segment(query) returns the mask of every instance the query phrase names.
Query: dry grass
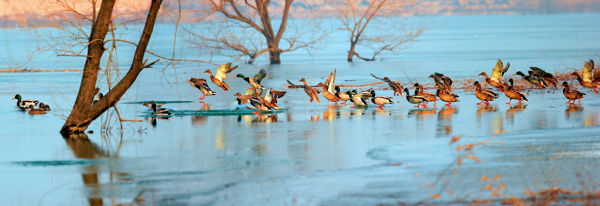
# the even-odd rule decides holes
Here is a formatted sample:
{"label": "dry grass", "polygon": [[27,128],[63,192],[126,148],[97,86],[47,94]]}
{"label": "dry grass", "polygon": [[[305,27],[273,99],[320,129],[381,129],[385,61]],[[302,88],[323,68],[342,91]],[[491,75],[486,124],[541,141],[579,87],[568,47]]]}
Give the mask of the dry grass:
{"label": "dry grass", "polygon": [[26,69],[12,69],[0,70],[0,73],[17,73],[36,72],[79,72],[82,70],[78,69],[71,69],[53,70],[46,70],[30,69],[24,68]]}

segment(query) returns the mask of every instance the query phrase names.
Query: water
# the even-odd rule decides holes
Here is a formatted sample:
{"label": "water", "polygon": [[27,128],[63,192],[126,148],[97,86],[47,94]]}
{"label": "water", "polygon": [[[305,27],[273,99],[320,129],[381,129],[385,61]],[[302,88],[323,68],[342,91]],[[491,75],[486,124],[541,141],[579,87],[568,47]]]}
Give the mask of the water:
{"label": "water", "polygon": [[[123,123],[124,132],[102,133],[100,127],[107,117],[96,120],[90,127],[89,141],[65,140],[58,133],[75,97],[80,79],[80,73],[20,73],[0,74],[0,101],[3,115],[0,151],[1,194],[2,205],[110,205],[132,202],[139,193],[143,200],[140,204],[209,205],[362,205],[413,203],[445,204],[461,200],[499,200],[492,192],[497,190],[501,197],[525,197],[524,191],[535,192],[553,187],[577,191],[594,188],[598,182],[598,117],[600,98],[587,89],[580,89],[588,94],[580,106],[568,107],[560,90],[547,92],[530,91],[530,103],[521,107],[507,105],[504,95],[485,109],[476,105],[477,100],[472,92],[457,91],[461,100],[450,109],[438,101],[437,108],[416,109],[402,97],[394,97],[394,104],[383,109],[336,106],[326,102],[310,103],[303,90],[290,90],[279,102],[286,110],[271,114],[255,115],[235,105],[233,93],[247,89],[248,84],[239,79],[227,80],[233,91],[225,92],[209,83],[219,94],[204,99],[206,106],[198,102],[201,93],[185,82],[189,77],[208,78],[202,71],[216,67],[191,63],[177,65],[176,73],[170,67],[163,71],[166,61],[152,68],[145,70],[118,105],[122,118],[143,121]],[[565,71],[569,68],[580,68],[588,58],[598,59],[600,14],[566,14],[562,15],[535,15],[434,17],[434,21],[444,25],[426,33],[407,50],[379,57],[384,61],[345,63],[347,46],[342,32],[329,36],[327,49],[310,56],[301,51],[282,55],[283,65],[267,65],[263,58],[251,65],[241,64],[235,72],[253,76],[260,68],[268,71],[264,87],[282,90],[288,80],[296,82],[303,77],[314,85],[323,80],[333,69],[337,69],[337,84],[363,84],[375,82],[369,73],[405,82],[432,82],[425,77],[434,72],[441,72],[456,79],[473,78],[482,71],[491,72],[497,58],[512,64],[508,75],[535,65],[550,71]],[[17,93],[50,104],[54,111],[42,116],[33,116],[17,111],[11,98]],[[172,44],[172,25],[158,25],[151,46],[161,55],[170,56]],[[81,68],[81,59],[57,58],[45,53],[49,58],[36,59],[29,68],[49,69],[62,68]],[[16,36],[13,30],[3,30],[5,40],[0,45],[10,49],[1,55],[15,59],[26,52],[26,48],[17,46],[19,42],[27,42],[28,36]],[[153,117],[141,103],[150,100],[166,102],[165,106],[176,110],[177,115],[167,118]],[[123,49],[120,64],[125,72],[131,51]],[[479,143],[471,151],[455,150],[458,146]],[[393,96],[390,90],[378,91],[378,95]],[[450,144],[451,137],[462,136],[458,142]],[[196,58],[192,52],[185,52],[184,58]],[[110,121],[109,125],[118,129],[120,124]],[[216,58],[216,62],[226,62],[225,58]],[[490,184],[494,191],[484,190]],[[181,51],[193,51],[192,47]]]}

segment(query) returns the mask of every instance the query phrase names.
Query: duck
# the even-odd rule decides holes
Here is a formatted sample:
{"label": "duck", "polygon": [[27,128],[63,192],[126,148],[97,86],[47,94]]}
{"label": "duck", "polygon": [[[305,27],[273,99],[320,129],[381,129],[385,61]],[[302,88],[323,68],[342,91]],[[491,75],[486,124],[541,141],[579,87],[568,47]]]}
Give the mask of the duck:
{"label": "duck", "polygon": [[323,87],[322,95],[327,99],[332,102],[335,102],[335,105],[339,104],[336,102],[341,101],[341,99],[333,93],[330,92],[327,87],[324,83],[320,82],[317,86],[319,86]]}
{"label": "duck", "polygon": [[103,99],[103,94],[102,93],[98,93],[98,95],[96,97],[99,99],[95,99],[92,103],[92,105],[95,105],[102,97]]}
{"label": "duck", "polygon": [[372,96],[371,100],[374,104],[381,105],[376,108],[382,109],[382,106],[385,104],[393,104],[392,98],[390,97],[380,96],[376,96],[376,94],[374,90],[372,90],[371,93]]}
{"label": "duck", "polygon": [[237,96],[236,100],[238,101],[238,105],[247,104],[252,99],[253,95],[241,95],[241,93],[239,92],[235,94],[232,96]]}
{"label": "duck", "polygon": [[435,94],[428,92],[423,91],[423,86],[418,83],[416,83],[415,82],[414,87],[418,88],[415,91],[415,95],[417,95],[422,96],[426,98],[427,102],[425,102],[425,106],[426,106],[428,102],[434,102],[434,107],[436,107],[436,102],[438,99]]}
{"label": "duck", "polygon": [[[417,106],[414,106],[418,108],[422,102],[427,102],[426,97],[417,95],[410,96],[408,88],[405,88],[404,91],[407,95],[406,96],[407,101],[413,104],[417,104]],[[425,104],[424,107],[426,107]],[[416,94],[416,91],[415,92]]]}
{"label": "duck", "polygon": [[510,66],[510,63],[507,62],[507,64],[503,69],[503,64],[501,60],[499,58],[492,72],[492,74],[491,78],[484,72],[483,72],[478,75],[483,75],[485,78],[486,82],[492,86],[501,90],[502,90],[502,76],[506,73]]}
{"label": "duck", "polygon": [[388,77],[380,78],[376,76],[371,73],[371,75],[375,78],[387,82],[391,90],[393,90],[393,95],[395,96],[400,95],[401,97],[404,96],[403,93],[404,88],[403,87],[401,84],[391,81]]}
{"label": "duck", "polygon": [[499,97],[500,96],[496,93],[490,90],[486,89],[482,89],[480,83],[478,81],[474,82],[474,84],[476,87],[476,91],[475,93],[477,98],[483,101],[477,104],[480,105],[485,102],[486,105],[489,105],[489,101],[492,101]]}
{"label": "duck", "polygon": [[16,94],[14,98],[12,98],[13,100],[15,99],[19,100],[17,102],[17,106],[23,111],[24,111],[30,108],[29,106],[35,106],[40,102],[37,100],[22,100],[22,98],[20,94]]}
{"label": "duck", "polygon": [[261,69],[258,74],[257,74],[252,77],[247,77],[242,74],[238,74],[233,78],[241,78],[249,84],[255,89],[258,88],[262,88],[261,84],[260,86],[261,81],[265,78],[267,74],[265,70],[263,69]]}
{"label": "duck", "polygon": [[336,93],[334,94],[339,98],[340,98],[341,101],[345,101],[342,103],[340,104],[346,104],[347,101],[350,100],[351,97],[346,93],[348,92],[341,92],[341,90],[339,86],[335,86]]}
{"label": "duck", "polygon": [[169,109],[163,108],[157,108],[157,106],[154,101],[151,101],[152,113],[154,115],[163,116],[172,115],[172,114]]}
{"label": "duck", "polygon": [[447,106],[451,106],[451,103],[454,102],[459,102],[458,95],[455,94],[442,89],[437,89],[436,93],[437,95],[440,99],[441,100],[445,102],[447,102],[449,103],[445,105]]}
{"label": "duck", "polygon": [[303,78],[298,82],[303,82],[304,84],[303,86],[304,90],[306,93],[310,98],[310,102],[312,102],[314,100],[318,103],[320,103],[320,101],[318,97],[318,94],[321,93],[317,90],[308,85],[307,84],[305,78]]}
{"label": "duck", "polygon": [[546,84],[547,86],[549,83],[552,84],[556,89],[558,81],[552,74],[548,73],[542,69],[541,69],[537,67],[530,67],[530,70],[539,75],[541,78]]}
{"label": "duck", "polygon": [[44,114],[48,113],[44,110],[44,108],[33,109],[35,108],[34,107],[33,105],[29,105],[28,108],[29,108],[29,112],[27,112],[31,115],[35,115]]}
{"label": "duck", "polygon": [[285,91],[281,91],[269,89],[269,92],[266,93],[271,96],[273,100],[272,101],[276,104],[278,99],[283,97],[287,92]]}
{"label": "duck", "polygon": [[223,88],[224,92],[230,90],[230,87],[223,81],[228,79],[227,74],[233,71],[233,70],[237,68],[237,66],[231,67],[231,63],[227,63],[223,65],[222,65],[217,69],[217,73],[214,77],[213,74],[211,70],[207,69],[204,73],[209,73],[211,81],[216,85],[219,87]]}
{"label": "duck", "polygon": [[354,103],[355,105],[353,106],[367,106],[368,104],[368,103],[365,98],[362,97],[362,94],[359,94],[355,92],[349,91],[347,91],[346,94],[350,97],[350,101]]}
{"label": "duck", "polygon": [[212,96],[218,94],[209,88],[211,87],[209,87],[206,80],[201,78],[194,78],[192,77],[191,79],[187,81],[189,84],[195,87],[203,93],[203,96],[200,98],[198,99],[204,99],[207,95]]}
{"label": "duck", "polygon": [[252,113],[259,115],[258,114],[262,111],[265,111],[270,112],[273,110],[267,106],[268,105],[263,104],[262,100],[259,97],[253,96],[251,100],[250,101],[251,105],[254,106],[255,109],[257,109],[257,111]]}
{"label": "duck", "polygon": [[597,87],[600,87],[600,82],[595,82],[594,83],[592,74],[593,66],[593,62],[591,59],[591,65],[589,62],[585,62],[582,74],[583,78],[575,71],[570,75],[576,76],[577,79],[581,86],[589,88],[593,88],[594,91],[597,95],[598,93]]}
{"label": "duck", "polygon": [[453,91],[452,86],[452,82],[451,78],[448,77],[443,75],[443,74],[435,72],[435,73],[430,75],[428,78],[433,78],[435,83],[438,88],[438,89],[445,90],[446,90],[446,93],[451,94]]}
{"label": "duck", "polygon": [[39,104],[39,108],[42,109],[44,109],[44,111],[51,111],[51,110],[50,106],[40,102]]}
{"label": "duck", "polygon": [[[149,101],[151,102],[146,102],[142,105],[148,108],[152,108],[152,103],[154,103],[154,101]],[[157,104],[157,108],[159,108],[163,106],[163,104]]]}
{"label": "duck", "polygon": [[519,91],[513,87],[514,83],[514,81],[511,77],[509,80],[510,85],[509,85],[506,83],[503,84],[503,87],[505,95],[509,98],[509,102],[505,104],[509,104],[510,106],[510,102],[514,99],[518,100],[519,102],[518,104],[520,105],[522,101],[528,102],[527,98],[525,97],[528,96],[528,95],[520,91]]}
{"label": "duck", "polygon": [[542,80],[542,77],[535,73],[531,71],[529,71],[529,75],[525,75],[523,72],[519,71],[514,75],[518,75],[522,77],[527,81],[541,88],[547,88],[547,86],[546,82]]}
{"label": "duck", "polygon": [[[578,91],[576,90],[571,90],[568,83],[566,81],[562,83],[564,88],[563,91],[564,96],[570,101],[566,102],[566,103],[570,104],[574,104],[575,100],[579,99],[579,103],[580,105],[581,98],[585,97],[586,94]],[[572,101],[574,102],[571,102]]]}

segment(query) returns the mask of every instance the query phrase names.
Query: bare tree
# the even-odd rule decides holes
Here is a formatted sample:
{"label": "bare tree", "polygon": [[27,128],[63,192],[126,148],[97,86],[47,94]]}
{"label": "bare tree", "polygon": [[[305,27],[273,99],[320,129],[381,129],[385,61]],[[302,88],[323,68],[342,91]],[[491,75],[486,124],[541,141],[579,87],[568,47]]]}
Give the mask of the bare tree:
{"label": "bare tree", "polygon": [[116,0],[103,0],[97,13],[93,12],[91,30],[86,46],[87,50],[86,61],[84,67],[82,79],[76,100],[72,110],[61,130],[62,134],[77,133],[84,132],[93,120],[97,118],[110,108],[115,105],[134,82],[141,71],[156,62],[148,64],[143,61],[147,46],[150,39],[162,0],[152,0],[141,36],[136,48],[133,60],[130,69],[110,91],[101,99],[96,104],[91,105],[97,91],[96,86],[102,57],[106,50],[105,45],[105,39],[109,31],[114,28],[112,22],[112,15]]}
{"label": "bare tree", "polygon": [[[188,30],[193,37],[191,41],[204,51],[223,54],[239,59],[245,57],[249,58],[247,63],[253,63],[257,57],[268,52],[270,63],[275,64],[281,63],[280,57],[281,53],[304,49],[310,50],[318,48],[317,42],[327,36],[328,32],[320,29],[317,23],[318,19],[309,22],[310,18],[296,21],[291,18],[291,12],[293,0],[281,0],[274,3],[269,0],[242,1],[238,0],[207,0],[204,5],[210,15],[206,17],[206,21]],[[269,11],[273,8],[279,8],[283,11]],[[281,40],[285,41],[285,45],[280,44]],[[273,24],[278,24],[278,28],[274,28]]]}
{"label": "bare tree", "polygon": [[[354,56],[365,61],[374,61],[377,55],[385,51],[393,52],[402,49],[407,42],[413,41],[427,29],[423,21],[411,22],[400,15],[405,14],[404,8],[409,5],[415,2],[410,0],[327,0],[326,2],[336,11],[332,14],[342,23],[342,30],[348,31],[350,46],[347,58],[348,62],[352,62]],[[373,51],[373,56],[370,58],[361,57],[356,51],[357,47],[365,47]]]}

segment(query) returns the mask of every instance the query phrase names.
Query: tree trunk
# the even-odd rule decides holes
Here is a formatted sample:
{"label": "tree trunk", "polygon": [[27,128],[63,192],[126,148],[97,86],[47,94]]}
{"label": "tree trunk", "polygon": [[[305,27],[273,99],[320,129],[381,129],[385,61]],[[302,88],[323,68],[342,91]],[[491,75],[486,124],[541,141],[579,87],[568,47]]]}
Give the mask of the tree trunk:
{"label": "tree trunk", "polygon": [[270,64],[280,64],[281,62],[280,58],[281,50],[277,48],[274,48],[274,52],[273,50],[269,51]]}
{"label": "tree trunk", "polygon": [[351,42],[351,46],[349,52],[348,50],[348,54],[347,61],[349,62],[353,62],[353,58],[355,54],[355,43]]}
{"label": "tree trunk", "polygon": [[139,42],[135,52],[134,58],[130,69],[117,85],[113,88],[100,100],[96,104],[92,105],[94,98],[97,79],[100,68],[100,61],[105,50],[103,43],[111,23],[111,14],[116,0],[103,0],[95,23],[93,25],[90,37],[90,44],[88,48],[88,56],[84,68],[83,75],[78,95],[71,113],[67,119],[61,130],[61,134],[79,133],[84,132],[91,123],[94,120],[104,113],[108,109],[116,104],[133,83],[139,74],[145,67],[143,63],[143,59],[145,51],[152,33],[153,29],[162,0],[153,0],[149,10],[147,20]]}

